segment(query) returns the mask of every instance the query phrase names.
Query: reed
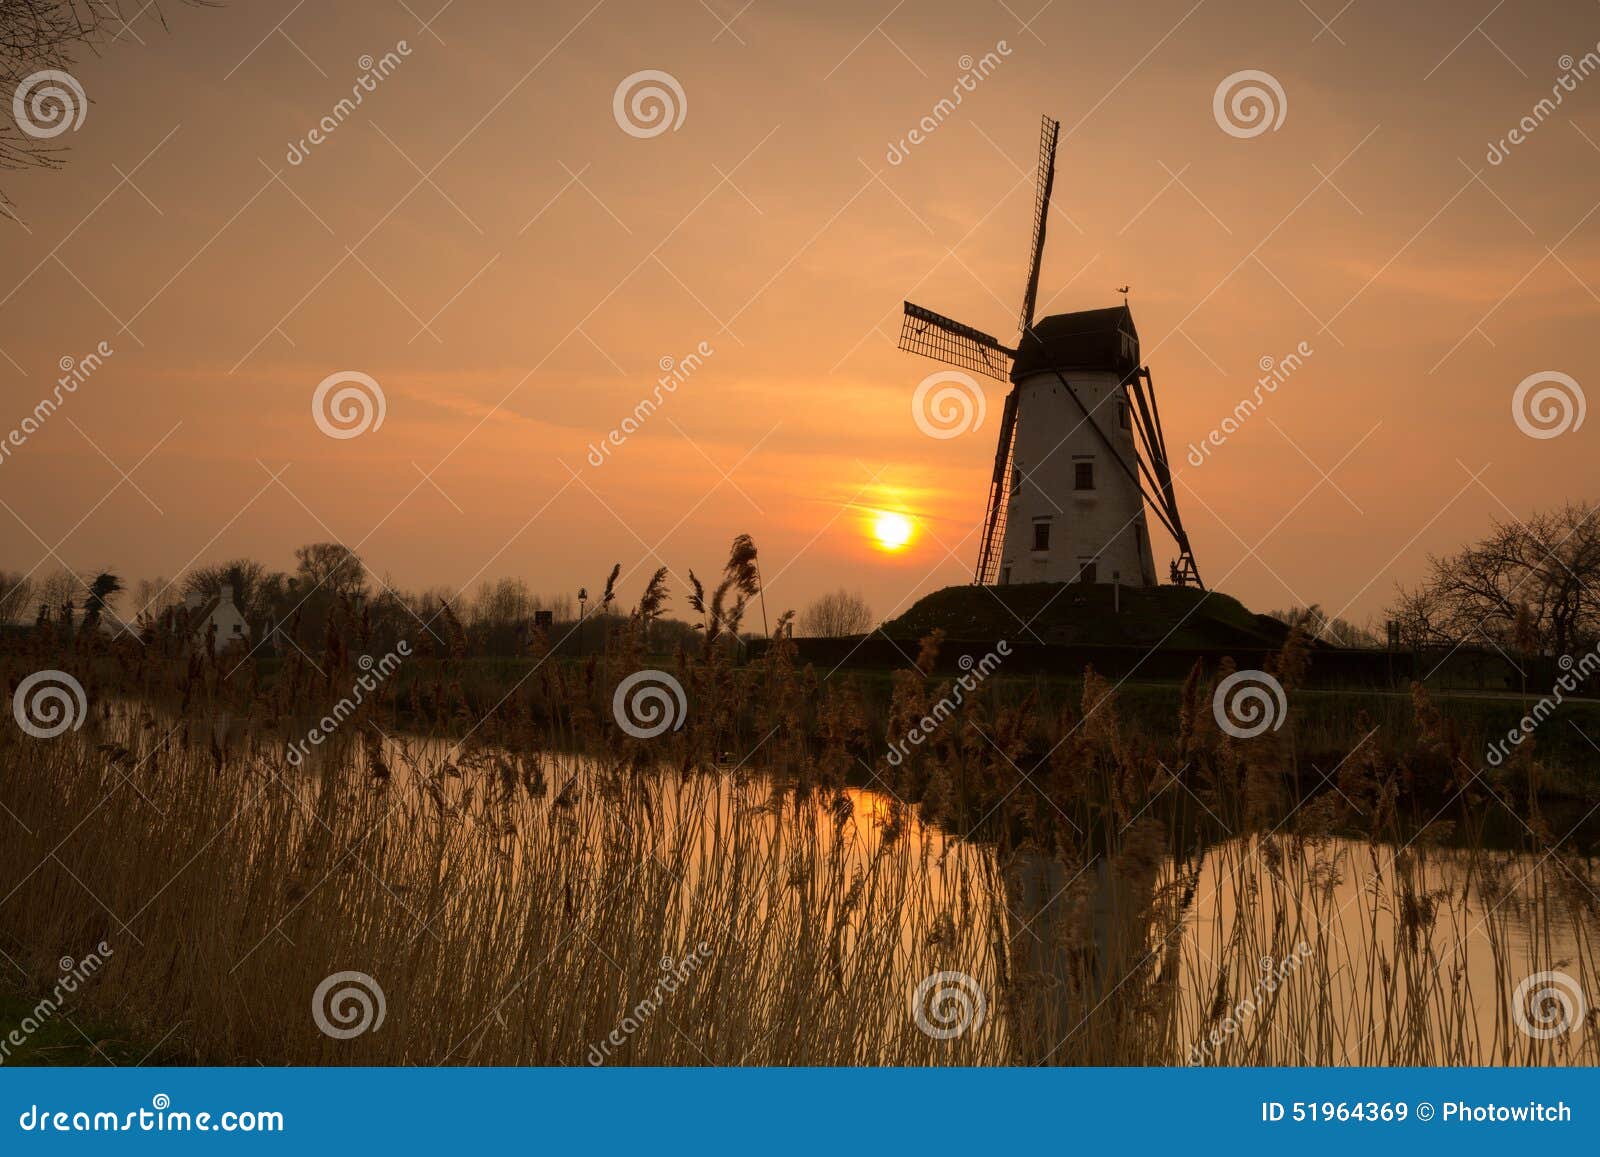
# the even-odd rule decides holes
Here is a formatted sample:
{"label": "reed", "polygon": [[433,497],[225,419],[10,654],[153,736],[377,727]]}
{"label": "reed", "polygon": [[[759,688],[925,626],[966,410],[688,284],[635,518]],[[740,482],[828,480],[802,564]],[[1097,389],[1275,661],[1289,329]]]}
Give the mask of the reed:
{"label": "reed", "polygon": [[[1545,1037],[1518,1026],[1555,1008],[1526,978],[1557,970],[1593,995],[1600,880],[1542,808],[1537,758],[1519,751],[1517,789],[1489,787],[1420,689],[1407,738],[1358,734],[1337,766],[1308,766],[1293,706],[1307,657],[1293,639],[1273,666],[1292,704],[1285,727],[1246,741],[1221,732],[1210,711],[1214,683],[1195,677],[1182,690],[1171,737],[1154,738],[1122,718],[1119,689],[1088,672],[1075,705],[975,693],[903,759],[889,762],[857,683],[797,667],[785,638],[744,666],[720,636],[749,596],[737,573],[716,592],[703,648],[647,660],[647,630],[665,581],[602,654],[581,662],[539,661],[488,710],[469,700],[448,621],[346,713],[335,708],[374,668],[362,658],[377,648],[353,608],[331,617],[322,654],[291,657],[269,685],[235,655],[152,646],[92,652],[37,636],[0,660],[10,685],[45,664],[84,672],[92,708],[81,729],[46,741],[7,727],[0,736],[0,937],[17,990],[48,990],[61,959],[104,942],[115,951],[73,1005],[180,1059],[214,1063],[387,1064],[1592,1064],[1600,1060],[1600,1026],[1592,1009]],[[610,707],[619,683],[655,663],[683,689],[687,710],[649,739],[627,731]],[[903,733],[950,695],[951,682],[926,676],[941,640],[927,639],[916,671],[898,675],[881,725]],[[351,972],[384,1020],[345,1040],[336,1033],[358,1004],[313,998],[330,976]],[[1511,847],[1488,838],[1491,814],[1521,830]],[[296,762],[286,754],[314,726],[329,733]]]}

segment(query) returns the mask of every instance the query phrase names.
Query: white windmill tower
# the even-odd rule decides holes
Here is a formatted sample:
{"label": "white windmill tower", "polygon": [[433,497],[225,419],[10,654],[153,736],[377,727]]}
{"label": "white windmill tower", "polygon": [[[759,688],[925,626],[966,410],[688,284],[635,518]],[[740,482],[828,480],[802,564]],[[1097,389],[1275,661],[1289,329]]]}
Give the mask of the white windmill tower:
{"label": "white windmill tower", "polygon": [[1047,316],[1035,322],[1034,314],[1052,185],[1059,121],[1044,117],[1038,170],[1032,249],[1016,349],[1006,347],[990,335],[906,301],[900,348],[1012,384],[1005,401],[974,582],[982,585],[1054,581],[1119,582],[1150,587],[1158,582],[1145,515],[1146,502],[1175,541],[1180,555],[1168,568],[1172,582],[1203,585],[1179,515],[1150,371],[1141,365],[1138,337],[1128,305]]}

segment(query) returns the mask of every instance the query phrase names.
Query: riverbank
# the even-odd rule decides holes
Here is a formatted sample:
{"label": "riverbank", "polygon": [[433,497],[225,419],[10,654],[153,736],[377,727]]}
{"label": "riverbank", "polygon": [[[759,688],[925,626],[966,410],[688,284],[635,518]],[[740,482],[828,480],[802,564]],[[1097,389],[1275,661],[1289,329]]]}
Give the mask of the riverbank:
{"label": "riverbank", "polygon": [[41,1003],[50,993],[42,992],[0,991],[0,1046],[6,1049],[3,1065],[14,1068],[21,1066],[117,1067],[173,1063],[175,1058],[163,1053],[160,1041],[147,1041],[101,1019],[98,1014],[66,1007],[41,1016]]}
{"label": "riverbank", "polygon": [[[785,641],[780,653],[721,657],[698,690],[685,674],[697,657],[636,647],[575,659],[557,657],[455,658],[422,651],[366,671],[357,660],[383,651],[376,641],[313,656],[247,657],[229,653],[196,664],[131,649],[48,655],[10,664],[13,683],[36,666],[60,666],[81,682],[91,703],[128,696],[189,719],[232,719],[297,742],[328,713],[376,694],[382,725],[453,740],[469,737],[514,748],[570,748],[580,720],[607,718],[618,681],[639,671],[661,671],[682,682],[691,715],[707,705],[726,730],[730,751],[780,722],[794,751],[822,756],[829,720],[846,708],[857,739],[851,774],[887,770],[884,762],[917,721],[895,706],[913,685],[932,708],[977,670],[983,677],[961,695],[986,718],[1007,717],[1012,760],[1029,769],[1051,756],[1063,738],[1098,713],[1085,694],[1091,685],[1112,691],[1120,725],[1128,735],[1181,763],[1185,729],[1216,706],[1209,694],[1231,668],[1277,670],[1278,653],[1185,667],[1185,678],[1112,677],[1092,665],[1064,675],[1017,671],[1013,652],[972,655],[972,645],[945,640],[923,674],[919,645],[894,645],[900,668],[835,669],[804,661],[807,640]],[[1292,778],[1314,785],[1360,748],[1398,766],[1423,745],[1447,746],[1453,773],[1479,777],[1489,785],[1525,797],[1531,774],[1540,793],[1572,801],[1600,800],[1600,699],[1560,696],[1530,679],[1526,690],[1318,685],[1315,675],[1327,652],[1308,647],[1273,729],[1290,741],[1282,752]]]}

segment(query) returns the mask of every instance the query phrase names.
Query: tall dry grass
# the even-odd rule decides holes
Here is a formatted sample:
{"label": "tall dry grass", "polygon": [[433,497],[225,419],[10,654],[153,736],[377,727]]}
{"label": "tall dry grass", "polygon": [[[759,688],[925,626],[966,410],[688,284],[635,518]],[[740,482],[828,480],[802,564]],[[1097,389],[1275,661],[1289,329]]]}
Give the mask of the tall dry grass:
{"label": "tall dry grass", "polygon": [[[0,906],[8,953],[38,977],[104,939],[116,953],[84,997],[152,1042],[169,1033],[193,1059],[217,1062],[584,1064],[664,977],[663,960],[705,959],[607,1058],[619,1064],[840,1064],[947,1059],[983,1064],[1003,1059],[1000,1034],[981,1034],[938,1051],[906,1015],[899,977],[980,957],[979,899],[993,887],[988,864],[927,830],[890,834],[883,817],[852,815],[858,793],[799,803],[741,771],[643,777],[574,758],[412,757],[390,750],[390,778],[375,789],[367,756],[346,749],[301,776],[263,756],[244,756],[217,771],[207,753],[150,718],[104,720],[90,739],[42,748],[3,792],[20,837],[5,841],[0,876],[13,891]],[[327,975],[352,969],[372,976],[387,997],[383,1026],[348,1042],[327,1037],[311,1017],[311,994]],[[935,929],[966,929],[947,945]]]}
{"label": "tall dry grass", "polygon": [[[1360,737],[1337,768],[1305,766],[1292,725],[1247,742],[1218,732],[1199,676],[1184,691],[1176,742],[1161,747],[1121,720],[1115,688],[1089,673],[1081,704],[1047,721],[1054,745],[1041,752],[1034,707],[976,695],[906,759],[891,765],[870,735],[857,689],[796,667],[782,641],[753,665],[718,644],[667,663],[690,704],[683,727],[644,741],[622,732],[608,710],[613,688],[643,665],[647,619],[587,663],[543,662],[488,715],[468,709],[448,642],[378,689],[299,767],[285,750],[360,677],[365,640],[356,619],[332,624],[318,660],[296,658],[266,687],[232,656],[203,653],[79,655],[35,641],[3,661],[10,682],[47,661],[84,670],[94,708],[82,730],[40,741],[7,727],[0,736],[0,941],[22,989],[48,988],[60,958],[110,944],[110,965],[73,999],[173,1055],[212,1063],[489,1064],[1325,1064],[1596,1063],[1600,1050],[1593,998],[1600,880],[1540,813],[1537,763],[1523,767],[1526,796],[1508,799],[1459,766],[1464,753],[1419,691],[1414,746],[1397,756]],[[1589,1015],[1545,1039],[1519,1029],[1512,996],[1529,975],[1560,969],[1588,996]],[[328,976],[363,972],[384,992],[383,1025],[346,1040],[319,1029],[312,996]],[[907,671],[896,685],[888,726],[902,730],[931,711],[949,686]],[[1491,848],[1482,833],[1489,808],[1510,808],[1528,833],[1521,852]],[[912,997],[926,979],[948,971],[971,982],[937,982],[922,1025],[967,1027],[945,1039],[922,1029]],[[1292,643],[1274,667],[1292,697],[1306,657]],[[401,712],[432,734],[403,736],[394,725]],[[663,975],[695,965],[665,994]]]}

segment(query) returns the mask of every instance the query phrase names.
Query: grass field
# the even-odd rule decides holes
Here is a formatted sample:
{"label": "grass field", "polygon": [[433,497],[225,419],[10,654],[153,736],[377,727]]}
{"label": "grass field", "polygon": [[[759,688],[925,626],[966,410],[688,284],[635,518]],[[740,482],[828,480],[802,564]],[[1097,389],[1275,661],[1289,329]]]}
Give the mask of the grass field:
{"label": "grass field", "polygon": [[[37,1030],[22,1037],[22,1044],[14,1046],[4,1060],[6,1066],[118,1066],[171,1063],[171,1059],[154,1039],[146,1041],[76,1010],[65,1010],[45,1019]],[[40,995],[0,992],[0,1036],[29,1021],[38,1007]]]}

